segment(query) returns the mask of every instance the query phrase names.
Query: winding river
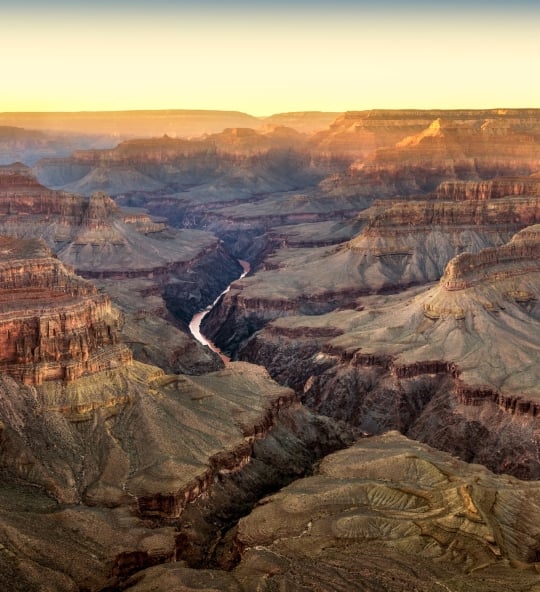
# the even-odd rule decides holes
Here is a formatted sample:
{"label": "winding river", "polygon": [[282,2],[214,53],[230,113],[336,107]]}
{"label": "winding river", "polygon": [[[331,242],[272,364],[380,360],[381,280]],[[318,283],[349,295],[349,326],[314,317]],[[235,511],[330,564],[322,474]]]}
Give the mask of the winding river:
{"label": "winding river", "polygon": [[[203,345],[207,346],[219,355],[226,365],[231,359],[223,353],[216,345],[202,334],[200,326],[204,318],[212,309],[216,305],[220,298],[230,290],[232,283],[227,286],[227,287],[215,300],[214,302],[201,311],[194,315],[190,322],[189,327],[191,334]],[[250,265],[248,261],[239,260],[243,270],[243,272],[238,279],[241,279],[249,273],[250,269]]]}

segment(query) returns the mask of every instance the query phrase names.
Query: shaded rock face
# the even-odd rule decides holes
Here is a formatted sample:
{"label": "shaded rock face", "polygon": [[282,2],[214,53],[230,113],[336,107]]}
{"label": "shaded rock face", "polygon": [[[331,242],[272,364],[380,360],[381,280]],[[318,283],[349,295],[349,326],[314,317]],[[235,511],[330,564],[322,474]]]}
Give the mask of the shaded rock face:
{"label": "shaded rock face", "polygon": [[112,308],[109,298],[97,292],[93,285],[76,276],[55,259],[42,242],[0,238],[0,370],[27,384],[40,384],[44,381],[58,379],[71,381],[80,376],[124,365],[131,361],[131,353],[119,343],[120,314]]}
{"label": "shaded rock face", "polygon": [[33,169],[41,183],[88,195],[97,190],[102,190],[114,195],[129,193],[151,193],[186,192],[182,197],[188,197],[199,186],[211,194],[215,192],[219,202],[219,191],[255,194],[289,190],[309,184],[314,185],[335,167],[327,156],[313,157],[306,149],[306,138],[303,134],[283,128],[274,128],[264,131],[234,128],[199,139],[187,140],[167,137],[124,141],[113,150],[75,151],[69,159],[43,159]]}
{"label": "shaded rock face", "polygon": [[349,422],[368,433],[379,433],[390,428],[396,428],[419,439],[459,455],[467,461],[479,462],[498,472],[507,472],[526,479],[536,479],[540,474],[538,447],[540,428],[540,378],[535,360],[538,356],[540,277],[537,264],[539,236],[537,224],[519,232],[508,244],[471,254],[462,254],[449,263],[439,285],[429,289],[418,288],[398,295],[362,299],[364,311],[345,310],[320,316],[278,319],[248,340],[239,352],[241,358],[266,365],[274,378],[293,387],[307,405],[318,412]]}
{"label": "shaded rock face", "polygon": [[213,589],[241,592],[256,590],[356,590],[400,592],[404,590],[433,591],[503,591],[507,589],[526,591],[533,589],[538,577],[538,534],[534,519],[539,500],[539,485],[494,475],[482,467],[468,465],[391,431],[383,436],[360,441],[350,448],[326,457],[314,476],[299,480],[263,501],[251,514],[240,521],[235,540],[242,553],[241,562],[229,573],[190,570],[181,565],[170,564],[149,569],[132,578],[126,588],[135,592]]}

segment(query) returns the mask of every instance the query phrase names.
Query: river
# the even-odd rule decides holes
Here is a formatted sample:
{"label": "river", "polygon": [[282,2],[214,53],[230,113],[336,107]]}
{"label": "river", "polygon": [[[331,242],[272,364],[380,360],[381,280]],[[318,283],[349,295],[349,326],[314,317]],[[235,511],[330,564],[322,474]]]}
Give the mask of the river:
{"label": "river", "polygon": [[[226,365],[231,359],[223,353],[216,345],[202,334],[200,326],[204,318],[212,309],[217,303],[221,297],[229,291],[233,282],[215,299],[215,300],[212,304],[208,306],[203,310],[195,314],[191,320],[189,326],[190,331],[197,341],[206,346],[219,355]],[[243,270],[243,272],[238,279],[241,279],[249,273],[250,269],[250,265],[248,261],[239,260]]]}

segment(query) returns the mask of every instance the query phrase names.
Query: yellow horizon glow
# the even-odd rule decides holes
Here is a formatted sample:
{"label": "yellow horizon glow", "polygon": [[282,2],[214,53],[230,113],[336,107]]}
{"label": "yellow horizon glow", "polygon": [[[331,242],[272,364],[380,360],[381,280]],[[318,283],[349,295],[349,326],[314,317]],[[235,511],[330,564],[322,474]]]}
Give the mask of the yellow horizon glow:
{"label": "yellow horizon glow", "polygon": [[256,115],[305,110],[339,111],[375,108],[456,108],[539,107],[540,80],[536,73],[540,44],[537,19],[518,24],[495,18],[471,19],[423,17],[413,14],[386,21],[369,13],[346,21],[336,18],[304,18],[297,14],[256,20],[238,17],[223,20],[201,15],[191,14],[173,20],[132,18],[118,25],[118,19],[104,20],[96,16],[74,21],[72,17],[27,15],[22,24],[20,17],[8,16],[0,22],[0,52],[3,57],[0,111],[89,111],[155,109],[214,109],[243,111]]}

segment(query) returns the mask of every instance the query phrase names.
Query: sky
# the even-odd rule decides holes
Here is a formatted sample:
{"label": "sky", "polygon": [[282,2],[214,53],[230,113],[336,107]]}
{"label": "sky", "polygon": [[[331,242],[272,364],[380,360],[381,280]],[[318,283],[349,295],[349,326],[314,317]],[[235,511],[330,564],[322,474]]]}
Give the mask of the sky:
{"label": "sky", "polygon": [[76,0],[19,0],[15,2],[0,1],[0,111],[73,111],[151,109],[218,109],[243,111],[256,115],[308,110],[339,111],[378,108],[461,108],[540,107],[540,77],[537,70],[540,53],[540,1],[471,0],[402,2],[395,0],[364,1],[272,0],[200,1],[164,0],[95,0],[89,3]]}

